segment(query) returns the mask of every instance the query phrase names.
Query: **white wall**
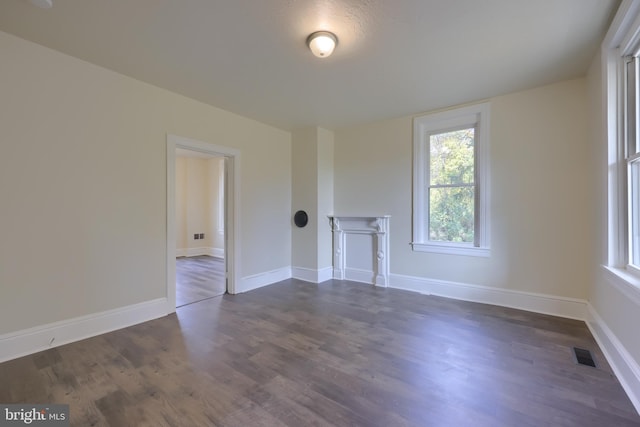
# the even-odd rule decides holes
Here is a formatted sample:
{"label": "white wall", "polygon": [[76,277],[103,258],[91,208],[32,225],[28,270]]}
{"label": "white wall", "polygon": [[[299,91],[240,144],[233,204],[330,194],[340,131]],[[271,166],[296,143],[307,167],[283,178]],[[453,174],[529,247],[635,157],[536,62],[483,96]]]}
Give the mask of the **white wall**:
{"label": "white wall", "polygon": [[587,76],[590,111],[589,116],[590,128],[589,139],[591,160],[590,165],[592,172],[589,177],[589,184],[592,188],[593,195],[589,211],[593,213],[591,227],[595,235],[595,241],[591,252],[590,271],[594,278],[589,295],[589,300],[592,311],[589,323],[600,344],[608,355],[609,361],[616,369],[616,373],[639,411],[640,409],[640,341],[638,331],[640,323],[640,291],[636,288],[616,279],[614,275],[608,274],[602,266],[607,264],[608,244],[608,221],[607,214],[608,198],[607,191],[608,167],[607,144],[605,129],[605,115],[603,95],[603,78],[601,56],[599,53],[594,59]]}
{"label": "white wall", "polygon": [[307,226],[300,228],[294,226],[292,234],[292,245],[293,249],[292,258],[293,276],[305,280],[316,282],[324,281],[331,277],[332,265],[332,235],[328,215],[333,213],[333,170],[334,136],[333,132],[319,127],[310,127],[296,130],[292,134],[292,169],[293,173],[292,186],[292,214],[299,210],[305,210],[310,218]]}
{"label": "white wall", "polygon": [[335,137],[333,132],[322,128],[318,128],[317,170],[318,178],[318,204],[317,206],[318,216],[317,239],[318,243],[317,266],[318,270],[328,269],[332,270],[333,257],[332,254],[332,234],[327,215],[334,213],[334,153]]}
{"label": "white wall", "polygon": [[[587,77],[588,105],[589,122],[590,126],[588,137],[590,159],[589,164],[591,172],[589,176],[589,184],[592,188],[591,206],[589,210],[593,213],[591,217],[591,226],[594,236],[594,244],[591,249],[590,269],[593,277],[600,276],[601,266],[607,264],[607,231],[608,227],[607,214],[608,207],[607,190],[608,170],[607,172],[608,153],[605,131],[603,97],[603,76],[601,68],[602,55],[598,52],[589,69]],[[593,304],[592,298],[598,281],[594,279],[589,294],[590,300]]]}
{"label": "white wall", "polygon": [[175,180],[176,186],[175,196],[176,204],[176,248],[177,252],[188,247],[189,242],[187,230],[188,218],[188,185],[187,166],[188,166],[186,158],[180,157],[176,157],[176,164]]}
{"label": "white wall", "polygon": [[[186,256],[212,254],[222,255],[224,250],[224,236],[218,227],[224,209],[219,197],[220,172],[223,168],[224,158],[176,157],[176,253],[180,256]],[[204,233],[204,239],[193,239],[196,234]]]}
{"label": "white wall", "polygon": [[500,289],[580,299],[586,299],[591,276],[588,265],[593,244],[590,216],[588,146],[587,95],[585,79],[577,79],[491,99],[491,239],[491,257],[487,258],[412,252],[411,247],[412,117],[405,117],[342,129],[335,132],[335,210],[342,215],[391,215],[390,238],[392,286],[400,275],[443,282],[477,285]]}
{"label": "white wall", "polygon": [[222,157],[208,159],[207,163],[208,181],[210,183],[209,194],[210,194],[208,207],[210,214],[210,228],[206,237],[206,243],[213,249],[216,256],[224,257],[225,244],[224,229],[225,225],[224,211],[225,207],[224,196],[224,192],[225,180],[224,176],[225,170],[225,159]]}
{"label": "white wall", "polygon": [[241,272],[244,277],[289,267],[291,260],[291,138],[289,133],[221,110],[135,80],[4,33],[0,33],[1,68],[0,73],[0,127],[2,134],[0,161],[0,197],[2,201],[0,228],[0,334],[161,298],[166,295],[166,134],[174,134],[235,148],[241,152]]}
{"label": "white wall", "polygon": [[299,210],[307,212],[309,219],[307,226],[301,228],[293,225],[292,236],[292,266],[307,269],[315,270],[317,261],[318,249],[316,232],[319,221],[318,214],[318,201],[316,188],[318,184],[317,163],[317,128],[310,127],[296,130],[292,133],[292,216]]}

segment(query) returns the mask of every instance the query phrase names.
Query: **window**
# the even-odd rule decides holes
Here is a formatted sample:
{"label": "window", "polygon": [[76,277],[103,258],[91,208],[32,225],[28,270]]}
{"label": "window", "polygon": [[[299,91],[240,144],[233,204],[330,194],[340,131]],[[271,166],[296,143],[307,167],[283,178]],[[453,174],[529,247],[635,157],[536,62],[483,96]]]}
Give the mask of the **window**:
{"label": "window", "polygon": [[430,134],[428,142],[429,147],[427,151],[428,163],[426,209],[428,240],[442,242],[456,242],[475,243],[475,185],[475,127],[466,127],[462,129]]}
{"label": "window", "polygon": [[607,163],[608,245],[607,269],[624,283],[640,287],[640,80],[640,2],[623,1],[603,43],[603,69],[605,86],[606,132],[608,155]]}
{"label": "window", "polygon": [[624,58],[625,65],[624,69],[626,73],[624,92],[625,103],[624,116],[624,130],[620,151],[624,156],[623,168],[627,175],[626,184],[626,199],[627,229],[626,233],[627,247],[627,265],[632,269],[640,271],[640,134],[638,126],[640,122],[640,101],[638,93],[640,86],[640,60],[637,55]]}
{"label": "window", "polygon": [[413,247],[417,251],[479,256],[489,256],[488,189],[488,147],[489,103],[484,103],[414,118],[414,125]]}
{"label": "window", "polygon": [[634,157],[629,160],[629,189],[629,200],[630,206],[628,212],[630,220],[630,255],[629,264],[636,269],[640,269],[640,183],[640,160],[637,152]]}

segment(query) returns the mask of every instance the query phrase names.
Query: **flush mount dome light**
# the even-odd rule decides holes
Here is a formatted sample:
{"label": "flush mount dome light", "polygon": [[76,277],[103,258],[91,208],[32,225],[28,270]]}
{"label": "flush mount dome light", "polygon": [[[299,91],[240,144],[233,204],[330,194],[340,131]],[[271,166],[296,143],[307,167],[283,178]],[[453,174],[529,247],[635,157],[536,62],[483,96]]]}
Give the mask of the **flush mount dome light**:
{"label": "flush mount dome light", "polygon": [[333,33],[325,31],[318,31],[309,35],[307,39],[307,44],[312,53],[317,57],[322,58],[330,56],[338,42],[337,37]]}

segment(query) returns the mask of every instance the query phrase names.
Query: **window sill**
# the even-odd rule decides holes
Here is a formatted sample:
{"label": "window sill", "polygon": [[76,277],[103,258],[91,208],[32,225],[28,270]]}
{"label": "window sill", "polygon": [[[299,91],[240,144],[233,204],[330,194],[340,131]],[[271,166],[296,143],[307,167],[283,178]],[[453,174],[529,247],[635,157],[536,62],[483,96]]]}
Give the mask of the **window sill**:
{"label": "window sill", "polygon": [[608,280],[625,294],[640,304],[640,276],[633,273],[623,268],[612,267],[603,265],[602,267],[607,274]]}
{"label": "window sill", "polygon": [[452,245],[446,244],[424,243],[411,243],[413,251],[419,252],[438,253],[442,254],[459,255],[481,257],[490,257],[490,248],[467,246]]}

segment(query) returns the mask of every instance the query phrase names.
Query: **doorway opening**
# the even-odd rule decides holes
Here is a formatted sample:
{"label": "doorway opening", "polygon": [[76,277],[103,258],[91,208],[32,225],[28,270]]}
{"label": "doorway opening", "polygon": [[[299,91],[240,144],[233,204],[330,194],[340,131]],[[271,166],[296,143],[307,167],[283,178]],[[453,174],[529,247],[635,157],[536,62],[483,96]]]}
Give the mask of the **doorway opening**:
{"label": "doorway opening", "polygon": [[176,147],[175,184],[176,216],[176,308],[226,294],[225,243],[224,217],[225,211],[224,198],[225,157]]}
{"label": "doorway opening", "polygon": [[239,150],[173,135],[167,135],[167,312],[174,312],[177,307],[226,293],[236,294],[236,279],[239,268],[238,259],[239,248],[238,229],[239,172],[240,156]]}

